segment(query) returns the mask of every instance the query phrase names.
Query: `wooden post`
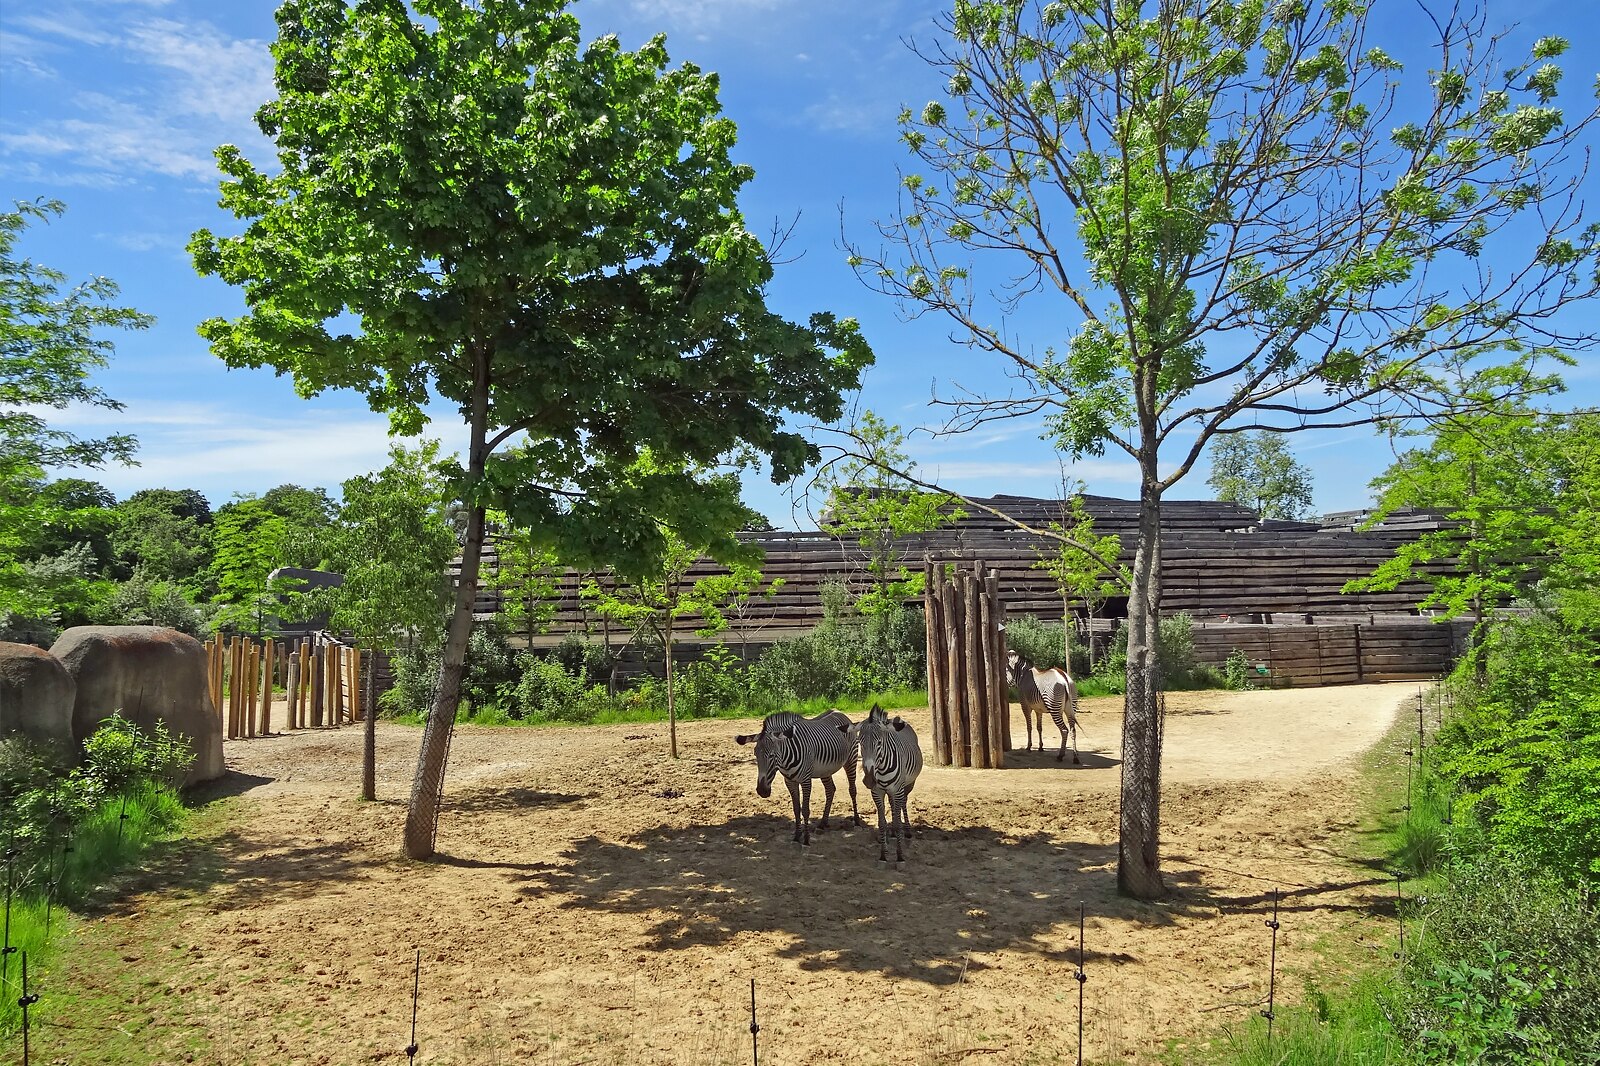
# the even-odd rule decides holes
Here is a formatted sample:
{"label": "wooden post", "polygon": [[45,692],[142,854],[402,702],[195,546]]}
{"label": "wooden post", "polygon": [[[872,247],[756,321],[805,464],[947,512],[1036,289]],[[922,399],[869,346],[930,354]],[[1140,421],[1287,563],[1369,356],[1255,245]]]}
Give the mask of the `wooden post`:
{"label": "wooden post", "polygon": [[367,668],[365,697],[363,701],[366,717],[364,724],[362,778],[362,797],[367,800],[375,800],[375,758],[376,738],[375,661],[369,652]]}
{"label": "wooden post", "polygon": [[287,700],[286,719],[288,728],[298,728],[300,669],[300,659],[298,651],[290,651],[286,673],[286,694]]}
{"label": "wooden post", "polygon": [[309,638],[302,638],[300,659],[301,673],[301,691],[300,695],[298,724],[300,728],[308,728],[310,717],[311,693],[315,663]]}
{"label": "wooden post", "polygon": [[241,703],[240,736],[246,738],[254,737],[254,718],[259,691],[258,683],[259,651],[255,641],[247,639],[245,643],[245,667],[243,699]]}
{"label": "wooden post", "polygon": [[342,656],[342,646],[330,642],[325,656],[328,673],[325,702],[328,726],[337,727],[342,724],[342,695],[340,679],[340,660]]}
{"label": "wooden post", "polygon": [[311,670],[311,728],[321,728],[324,723],[324,692],[326,671],[324,661],[324,648],[319,644],[313,650],[313,664]]}
{"label": "wooden post", "polygon": [[963,652],[968,664],[966,674],[969,742],[971,746],[969,765],[985,769],[990,768],[988,719],[986,709],[989,688],[982,649],[982,625],[980,609],[983,564],[976,561],[972,572],[964,576],[962,584],[964,625]]}
{"label": "wooden post", "polygon": [[986,733],[991,768],[1003,768],[1005,746],[1002,734],[1005,718],[1005,689],[998,685],[1002,661],[999,656],[1000,633],[997,621],[997,576],[992,570],[985,577],[979,590],[981,623],[981,644],[984,667],[983,682],[986,688]]}
{"label": "wooden post", "polygon": [[998,730],[1001,742],[1000,749],[1002,753],[1012,751],[1010,706],[1009,695],[1008,644],[1004,630],[1005,610],[999,594],[999,581],[997,573],[990,573],[988,585],[988,595],[991,602],[994,624],[992,635],[994,645],[995,667],[993,678],[996,704],[998,711]]}
{"label": "wooden post", "polygon": [[943,685],[945,726],[944,736],[945,746],[941,753],[943,765],[954,765],[958,763],[959,749],[957,738],[960,704],[964,687],[962,680],[960,655],[955,653],[959,628],[959,610],[954,581],[947,578],[940,586],[941,613],[944,681]]}
{"label": "wooden post", "polygon": [[943,632],[941,618],[940,585],[943,579],[943,567],[924,557],[925,592],[924,597],[926,640],[926,667],[931,723],[931,739],[934,761],[947,765],[941,754],[949,744],[946,738],[947,726],[944,710],[944,653],[942,645]]}
{"label": "wooden post", "polygon": [[264,650],[264,664],[262,690],[262,705],[259,721],[258,735],[265,737],[269,734],[272,716],[271,712],[274,690],[277,653],[276,642],[267,640]]}
{"label": "wooden post", "polygon": [[359,647],[352,647],[350,651],[351,664],[350,699],[352,721],[362,721],[365,710],[362,699],[361,686],[362,662],[362,654]]}
{"label": "wooden post", "polygon": [[228,714],[227,737],[231,739],[238,739],[239,708],[244,674],[243,647],[241,640],[236,635],[230,642],[229,662],[230,670],[228,693]]}

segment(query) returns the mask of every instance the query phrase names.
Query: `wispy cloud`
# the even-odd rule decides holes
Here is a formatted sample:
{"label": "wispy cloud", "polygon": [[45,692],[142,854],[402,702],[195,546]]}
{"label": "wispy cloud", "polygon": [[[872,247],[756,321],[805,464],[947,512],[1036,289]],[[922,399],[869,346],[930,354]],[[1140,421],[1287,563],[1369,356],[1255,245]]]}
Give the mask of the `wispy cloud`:
{"label": "wispy cloud", "polygon": [[253,141],[250,122],[256,108],[273,95],[271,58],[264,41],[233,39],[206,22],[184,22],[148,13],[164,4],[148,0],[111,6],[138,9],[121,14],[101,6],[69,5],[47,17],[29,14],[13,21],[28,32],[32,55],[48,52],[56,62],[131,63],[147,73],[128,80],[112,93],[74,93],[48,124],[17,121],[0,138],[10,172],[64,171],[75,175],[75,184],[118,185],[153,176],[200,183],[216,178],[212,154],[217,143]]}
{"label": "wispy cloud", "polygon": [[[51,424],[83,434],[114,431],[134,433],[139,439],[138,466],[74,471],[75,475],[95,479],[120,496],[148,487],[197,488],[214,501],[228,500],[235,492],[259,493],[284,482],[323,486],[336,492],[344,479],[384,467],[391,442],[385,417],[365,410],[305,404],[290,417],[246,415],[219,405],[191,401],[134,400],[120,413],[85,407],[47,413]],[[447,452],[464,443],[464,432],[458,425],[442,421],[429,427],[428,435],[443,439]]]}

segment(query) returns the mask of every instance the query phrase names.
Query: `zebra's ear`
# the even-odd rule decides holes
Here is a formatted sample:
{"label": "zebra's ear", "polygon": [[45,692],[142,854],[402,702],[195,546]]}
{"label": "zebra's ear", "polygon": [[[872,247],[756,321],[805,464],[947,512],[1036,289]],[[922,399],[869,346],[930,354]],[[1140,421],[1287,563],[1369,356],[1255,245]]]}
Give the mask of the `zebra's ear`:
{"label": "zebra's ear", "polygon": [[757,735],[736,735],[734,738],[738,744],[745,745],[757,739]]}
{"label": "zebra's ear", "polygon": [[781,735],[787,738],[793,738],[795,734],[795,726],[791,724],[781,731]]}
{"label": "zebra's ear", "polygon": [[906,728],[907,724],[901,716],[896,716],[891,723],[897,731],[903,730]]}

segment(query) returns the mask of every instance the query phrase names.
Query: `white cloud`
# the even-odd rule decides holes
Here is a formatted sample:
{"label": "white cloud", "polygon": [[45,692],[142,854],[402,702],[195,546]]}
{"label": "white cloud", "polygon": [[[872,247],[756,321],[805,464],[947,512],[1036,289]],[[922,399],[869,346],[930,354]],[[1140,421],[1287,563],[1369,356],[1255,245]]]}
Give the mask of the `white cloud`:
{"label": "white cloud", "polygon": [[[138,466],[70,471],[71,475],[92,478],[120,496],[148,487],[197,488],[215,502],[223,502],[237,492],[258,493],[284,482],[325,487],[336,494],[343,480],[384,467],[391,442],[386,417],[363,409],[302,403],[289,416],[244,414],[212,403],[162,400],[133,400],[120,412],[78,407],[46,413],[52,425],[82,434],[129,432],[139,437]],[[447,452],[464,444],[465,431],[460,425],[442,420],[430,426],[426,435],[442,439]]]}
{"label": "white cloud", "polygon": [[[272,97],[272,60],[265,41],[232,39],[206,22],[188,23],[141,14],[129,19],[103,10],[92,12],[81,6],[64,8],[50,17],[26,16],[14,20],[37,37],[35,52],[48,51],[55,56],[76,55],[79,62],[126,62],[145,68],[146,76],[127,79],[113,94],[81,92],[70,97],[48,123],[34,122],[30,131],[0,133],[10,172],[64,170],[76,177],[74,183],[113,186],[151,175],[209,184],[217,178],[212,153],[217,144],[233,141],[247,144],[257,139],[250,122],[257,107]],[[27,115],[11,129],[28,129]],[[136,6],[147,8],[163,6],[148,0]]]}
{"label": "white cloud", "polygon": [[650,22],[659,22],[688,32],[703,32],[717,28],[730,21],[762,16],[786,8],[803,10],[807,5],[800,0],[631,0],[630,9],[638,17]]}

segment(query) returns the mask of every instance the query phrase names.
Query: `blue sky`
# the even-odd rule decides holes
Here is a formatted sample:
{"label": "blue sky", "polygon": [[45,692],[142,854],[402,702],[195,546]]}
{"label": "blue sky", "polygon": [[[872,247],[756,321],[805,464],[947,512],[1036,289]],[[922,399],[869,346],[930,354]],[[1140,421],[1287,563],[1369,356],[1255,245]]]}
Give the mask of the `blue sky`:
{"label": "blue sky", "polygon": [[[231,225],[218,208],[212,148],[231,141],[262,162],[271,155],[250,117],[271,94],[272,3],[249,0],[10,0],[0,8],[0,198],[61,198],[68,214],[27,234],[22,252],[78,278],[101,273],[122,284],[124,302],[158,317],[153,330],[119,336],[116,357],[98,383],[128,406],[122,414],[70,411],[51,420],[86,432],[129,431],[141,438],[140,466],[87,473],[123,496],[142,487],[198,488],[216,503],[285,482],[328,487],[385,463],[386,423],[354,396],[331,394],[305,401],[270,371],[228,371],[194,332],[198,320],[243,310],[237,291],[195,275],[184,247],[194,229]],[[666,32],[672,56],[721,73],[724,108],[741,128],[737,156],[757,170],[742,205],[757,233],[800,215],[787,252],[802,257],[779,270],[772,305],[795,318],[823,309],[858,317],[878,355],[859,402],[908,428],[936,423],[927,402],[934,387],[1001,391],[1007,382],[1000,364],[951,342],[939,321],[905,321],[889,301],[864,289],[845,263],[840,232],[862,241],[894,210],[898,170],[909,161],[893,122],[902,103],[917,106],[939,91],[938,79],[905,47],[904,38],[929,39],[941,3],[886,0],[583,0],[574,7],[588,33],[616,32],[632,47],[655,31]],[[1051,495],[1059,482],[1057,458],[1030,423],[951,438],[916,437],[912,450],[925,472],[960,492]],[[1365,430],[1296,435],[1291,447],[1313,471],[1319,511],[1363,506],[1367,481],[1390,460],[1387,442]],[[1572,38],[1575,48],[1564,60],[1570,81],[1586,85],[1600,66],[1598,19],[1585,4],[1491,2],[1490,24],[1519,20],[1514,43],[1552,32]],[[1072,466],[1093,493],[1136,496],[1131,464],[1116,452]],[[746,499],[783,525],[805,522],[779,489],[752,480]],[[1574,402],[1593,403],[1600,381],[1589,364],[1570,375]],[[432,434],[454,448],[465,438],[453,410],[439,409]],[[1172,495],[1206,497],[1202,465]],[[1033,338],[1042,346],[1068,334],[1075,323],[1062,321],[1059,335]],[[1407,15],[1385,27],[1405,41]],[[1415,12],[1413,5],[1379,1],[1379,8]],[[1042,313],[1027,319],[1031,328],[1054,320]]]}

